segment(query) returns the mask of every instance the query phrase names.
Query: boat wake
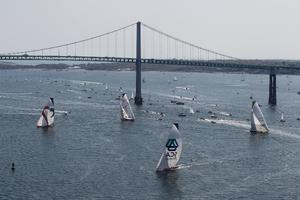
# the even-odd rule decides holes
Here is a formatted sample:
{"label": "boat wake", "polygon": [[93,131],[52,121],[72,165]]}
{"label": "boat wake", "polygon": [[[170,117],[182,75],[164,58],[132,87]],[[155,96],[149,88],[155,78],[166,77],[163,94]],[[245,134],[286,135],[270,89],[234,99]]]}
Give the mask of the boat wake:
{"label": "boat wake", "polygon": [[[198,121],[207,122],[211,123],[214,122],[217,124],[222,124],[232,126],[239,128],[243,128],[249,130],[250,130],[250,122],[244,121],[229,120],[219,119],[213,119],[200,118],[202,119],[198,119]],[[280,130],[276,129],[270,129],[270,134],[274,134],[287,137],[293,138],[300,139],[300,135],[295,134]]]}
{"label": "boat wake", "polygon": [[189,90],[192,89],[190,88],[195,86],[188,86],[190,85],[186,86],[177,86],[174,88],[178,89]]}
{"label": "boat wake", "polygon": [[181,96],[173,95],[166,95],[164,96],[170,97],[175,99],[179,99],[184,100],[192,101],[196,98],[192,97],[193,98],[189,97]]}
{"label": "boat wake", "polygon": [[55,114],[58,115],[56,114],[61,115],[67,115],[71,113],[69,111],[59,110],[55,110]]}
{"label": "boat wake", "polygon": [[70,80],[70,82],[82,85],[94,84],[99,85],[104,85],[104,83],[100,82],[87,81],[75,80]]}
{"label": "boat wake", "polygon": [[218,111],[215,113],[225,116],[232,116],[232,114],[230,113],[224,112],[222,111],[218,112]]}
{"label": "boat wake", "polygon": [[181,169],[185,169],[193,167],[192,166],[192,164],[181,164],[179,165],[178,165],[176,169],[178,170]]}
{"label": "boat wake", "polygon": [[229,120],[221,119],[215,119],[211,120],[213,119],[203,118],[198,119],[197,121],[214,123],[219,124],[223,124],[232,126],[240,128],[250,129],[250,126],[248,122],[244,121]]}
{"label": "boat wake", "polygon": [[273,134],[273,133],[281,136],[289,137],[293,138],[300,139],[300,135],[295,134],[291,133],[276,129],[270,129],[270,133]]}
{"label": "boat wake", "polygon": [[219,120],[213,120],[215,121],[219,124],[223,124],[232,126],[240,128],[250,129],[250,124],[246,121],[229,120],[227,120],[221,119]]}

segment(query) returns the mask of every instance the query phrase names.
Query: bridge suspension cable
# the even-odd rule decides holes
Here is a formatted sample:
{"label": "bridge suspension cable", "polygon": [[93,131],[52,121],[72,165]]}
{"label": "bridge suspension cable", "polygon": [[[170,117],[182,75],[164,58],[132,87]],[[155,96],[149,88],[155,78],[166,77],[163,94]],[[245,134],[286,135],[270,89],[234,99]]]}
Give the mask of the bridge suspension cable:
{"label": "bridge suspension cable", "polygon": [[[3,59],[17,59],[21,57],[21,59],[70,60],[97,60],[95,61],[107,60],[107,58],[122,58],[128,62],[133,62],[136,57],[136,23],[132,23],[132,24],[92,37],[60,45],[52,46],[45,48],[40,48],[31,50],[14,52],[2,55],[4,55]],[[141,22],[142,59],[148,60],[147,62],[155,63],[156,60],[175,61],[175,60],[180,61],[199,62],[208,62],[220,64],[225,63],[241,63],[243,60],[214,51],[202,47],[191,43],[173,36]],[[5,57],[5,55],[11,55],[12,57]],[[29,54],[34,57],[28,58]],[[20,57],[13,57],[16,55]]]}
{"label": "bridge suspension cable", "polygon": [[[49,47],[36,49],[32,50],[22,51],[6,53],[6,55],[13,55],[24,54],[40,52],[42,54],[44,54],[45,51],[50,51],[54,49],[58,49],[58,54],[60,54],[59,48],[66,48],[65,52],[68,53],[69,53],[69,48],[70,46],[74,46],[74,52],[76,57],[77,51],[78,50],[77,47],[78,45],[83,44],[82,48],[84,53],[86,48],[85,43],[86,42],[101,38],[107,37],[107,39],[109,35],[116,34],[115,37],[116,35],[115,39],[117,39],[117,32],[124,31],[129,28],[135,28],[136,23],[135,23],[116,29],[112,31],[107,32],[103,34],[98,35],[93,37],[91,37],[81,40],[60,45],[53,46]],[[93,51],[93,43],[91,43],[91,48]],[[117,49],[117,42],[115,42],[115,46]],[[107,44],[109,45],[109,41],[107,40]],[[110,52],[107,52],[108,55]],[[116,53],[116,48],[115,51]],[[109,51],[109,47],[108,50]]]}
{"label": "bridge suspension cable", "polygon": [[[175,58],[177,57],[179,52],[177,51],[181,51],[181,56],[184,60],[188,56],[191,58],[197,56],[195,57],[199,58],[204,55],[203,54],[202,52],[206,52],[207,54],[207,60],[208,60],[212,58],[209,54],[214,55],[214,60],[218,57],[224,59],[236,60],[240,60],[241,59],[231,56],[230,56],[214,51],[196,45],[168,34],[161,31],[146,24],[142,23],[143,27],[144,27],[158,34],[159,34],[159,54],[162,54],[162,37],[166,38],[165,44],[166,42],[166,52],[165,52],[167,59],[170,55],[170,50],[174,45],[174,52]],[[178,44],[181,44],[181,48],[183,49],[178,50]],[[170,40],[173,40],[173,43],[170,42]],[[196,50],[198,51],[196,53],[195,49]]]}

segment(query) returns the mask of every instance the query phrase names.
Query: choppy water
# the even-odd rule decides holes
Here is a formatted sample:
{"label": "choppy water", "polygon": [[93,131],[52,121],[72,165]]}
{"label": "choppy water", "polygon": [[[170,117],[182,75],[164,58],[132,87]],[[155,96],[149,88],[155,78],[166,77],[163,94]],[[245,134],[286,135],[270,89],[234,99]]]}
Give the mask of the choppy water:
{"label": "choppy water", "polygon": [[[56,71],[52,70],[1,70],[0,75],[0,185],[0,199],[300,199],[300,122],[295,118],[300,117],[300,95],[296,95],[300,88],[300,79],[296,76],[278,76],[278,105],[274,108],[267,106],[268,90],[268,75],[256,75],[189,73],[146,72],[142,74],[146,81],[143,86],[144,105],[140,107],[132,106],[137,119],[132,123],[122,123],[119,118],[119,103],[115,98],[120,94],[118,90],[120,86],[130,95],[134,89],[135,77],[134,72],[118,72],[71,70]],[[167,132],[173,122],[179,122],[181,132],[183,136],[183,150],[179,170],[166,174],[155,174],[155,168],[162,151]],[[249,123],[251,102],[250,95],[262,105],[262,109],[271,131],[269,135],[251,135],[248,131],[250,127]],[[55,127],[45,130],[36,128],[35,125],[43,106],[50,96],[55,97],[56,116]],[[215,112],[218,117],[216,125],[199,118],[210,118],[208,111]],[[174,105],[169,102],[178,97],[185,105]],[[13,174],[9,168],[13,161],[17,167]],[[278,122],[283,111],[286,123]],[[158,120],[160,111],[166,114],[162,121]],[[186,113],[188,117],[177,117],[180,112]],[[189,114],[190,106],[197,112]],[[105,91],[105,83],[108,83],[109,91]],[[175,75],[179,81],[172,81]],[[195,95],[197,100],[191,101]]]}

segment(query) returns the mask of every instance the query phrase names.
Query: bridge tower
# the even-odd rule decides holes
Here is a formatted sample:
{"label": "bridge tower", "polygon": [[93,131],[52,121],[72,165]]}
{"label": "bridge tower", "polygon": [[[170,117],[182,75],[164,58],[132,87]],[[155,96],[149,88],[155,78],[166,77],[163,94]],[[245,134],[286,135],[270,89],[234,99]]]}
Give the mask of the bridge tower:
{"label": "bridge tower", "polygon": [[272,69],[271,69],[269,77],[269,105],[276,105],[277,101],[276,94],[276,73],[274,68]]}
{"label": "bridge tower", "polygon": [[136,48],[136,89],[135,104],[138,105],[142,105],[143,99],[142,100],[141,87],[141,22],[137,22],[137,30],[136,35],[137,33]]}

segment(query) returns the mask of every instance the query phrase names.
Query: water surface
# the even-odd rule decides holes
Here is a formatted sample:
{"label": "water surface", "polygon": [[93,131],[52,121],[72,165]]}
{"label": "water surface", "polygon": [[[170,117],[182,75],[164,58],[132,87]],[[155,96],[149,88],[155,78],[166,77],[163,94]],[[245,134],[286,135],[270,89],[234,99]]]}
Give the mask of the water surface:
{"label": "water surface", "polygon": [[[142,73],[145,81],[142,86],[144,102],[143,106],[133,108],[136,118],[136,122],[121,122],[119,116],[119,102],[115,98],[120,94],[119,87],[130,96],[135,87],[135,73],[123,71],[118,72],[73,70],[1,70],[0,77],[0,167],[0,199],[7,199],[225,199],[300,199],[300,121],[296,121],[300,114],[300,95],[298,95],[300,80],[298,76],[277,76],[278,105],[274,107],[268,106],[268,76],[213,73],[188,73],[148,72]],[[155,174],[155,168],[165,144],[168,130],[173,122],[179,122],[180,128],[183,138],[183,149],[179,171],[163,174]],[[253,135],[249,133],[249,123],[251,101],[250,96],[262,105],[262,109],[271,131],[266,135]],[[37,129],[35,126],[43,106],[50,96],[55,98],[56,117],[55,127],[47,129]],[[209,110],[217,114],[216,125],[199,118],[210,118]],[[186,105],[177,105],[169,103],[173,99],[183,101]],[[284,112],[286,123],[279,123],[281,112]],[[17,167],[13,174],[9,168],[13,161]],[[158,120],[160,111],[166,115],[162,120]],[[180,112],[186,113],[187,117],[177,117]],[[190,106],[197,112],[189,114]],[[106,82],[110,90],[104,90]],[[175,75],[179,81],[172,81]]]}

